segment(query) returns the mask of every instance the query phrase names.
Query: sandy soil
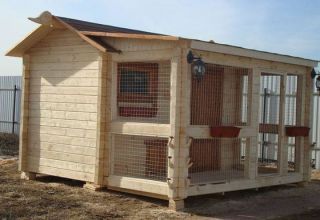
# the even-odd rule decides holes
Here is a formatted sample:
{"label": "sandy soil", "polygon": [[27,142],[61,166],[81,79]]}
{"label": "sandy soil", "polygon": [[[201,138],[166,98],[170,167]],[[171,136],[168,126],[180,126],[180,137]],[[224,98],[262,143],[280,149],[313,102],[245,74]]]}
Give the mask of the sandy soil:
{"label": "sandy soil", "polygon": [[17,170],[17,162],[15,158],[0,160],[0,219],[273,219],[280,220],[303,219],[320,219],[320,173],[314,173],[312,182],[304,187],[300,187],[294,184],[290,185],[260,189],[258,192],[254,190],[249,190],[226,193],[224,196],[220,195],[214,195],[189,198],[186,201],[186,208],[184,212],[174,212],[167,209],[167,202],[159,200],[110,191],[94,192],[82,188],[82,182],[47,176],[38,177],[36,181],[28,181],[20,180]]}

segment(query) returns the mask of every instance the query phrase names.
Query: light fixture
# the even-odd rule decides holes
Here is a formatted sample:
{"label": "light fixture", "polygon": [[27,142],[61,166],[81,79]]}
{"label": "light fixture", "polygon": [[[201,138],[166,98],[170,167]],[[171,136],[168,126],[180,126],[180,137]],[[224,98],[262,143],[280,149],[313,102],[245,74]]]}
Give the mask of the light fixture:
{"label": "light fixture", "polygon": [[192,68],[192,72],[193,74],[197,79],[199,81],[204,77],[205,71],[205,64],[202,60],[201,57],[195,57],[192,52],[193,51],[189,51],[188,55],[187,56],[187,61],[189,64],[193,64]]}
{"label": "light fixture", "polygon": [[317,73],[314,68],[311,73],[311,76],[313,80],[317,75],[317,77],[315,81],[315,85],[317,89],[318,92],[320,92],[320,73]]}

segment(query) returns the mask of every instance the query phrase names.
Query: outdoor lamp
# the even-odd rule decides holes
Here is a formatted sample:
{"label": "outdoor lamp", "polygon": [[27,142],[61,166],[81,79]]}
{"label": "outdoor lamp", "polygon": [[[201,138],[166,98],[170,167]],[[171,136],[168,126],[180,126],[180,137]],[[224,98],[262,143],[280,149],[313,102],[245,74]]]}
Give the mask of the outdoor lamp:
{"label": "outdoor lamp", "polygon": [[187,61],[189,64],[193,64],[192,68],[192,72],[193,74],[197,79],[199,82],[202,79],[205,73],[205,64],[202,60],[201,57],[195,57],[191,51],[190,50],[187,56]]}
{"label": "outdoor lamp", "polygon": [[320,75],[318,72],[317,74],[314,68],[311,73],[311,76],[313,80],[317,75],[317,77],[315,81],[315,85],[318,92],[320,92]]}
{"label": "outdoor lamp", "polygon": [[318,92],[320,92],[320,77],[318,74],[318,78],[317,76],[315,84]]}

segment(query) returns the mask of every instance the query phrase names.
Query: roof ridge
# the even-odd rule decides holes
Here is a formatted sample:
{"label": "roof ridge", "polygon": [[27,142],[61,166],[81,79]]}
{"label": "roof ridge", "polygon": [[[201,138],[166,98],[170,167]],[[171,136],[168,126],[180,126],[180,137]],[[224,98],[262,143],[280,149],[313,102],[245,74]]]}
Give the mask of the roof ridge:
{"label": "roof ridge", "polygon": [[156,33],[145,31],[134,29],[129,28],[121,27],[105,24],[98,23],[76,19],[64,17],[58,16],[54,16],[70,24],[71,23],[82,26],[93,27],[100,28],[118,30],[121,32],[131,32],[135,34],[143,34],[158,35],[165,36],[169,36],[171,35],[159,34],[161,33]]}

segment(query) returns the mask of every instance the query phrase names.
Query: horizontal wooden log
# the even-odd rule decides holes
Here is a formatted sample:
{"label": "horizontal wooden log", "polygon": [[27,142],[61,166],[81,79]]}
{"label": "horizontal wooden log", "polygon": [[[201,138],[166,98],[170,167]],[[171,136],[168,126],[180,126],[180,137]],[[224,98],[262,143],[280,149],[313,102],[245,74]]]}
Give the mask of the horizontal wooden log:
{"label": "horizontal wooden log", "polygon": [[70,153],[53,151],[49,150],[45,150],[41,148],[40,149],[34,148],[30,148],[28,152],[28,156],[40,158],[43,158],[52,159],[64,161],[71,162],[88,165],[94,165],[95,163],[95,156],[89,156],[76,154]]}
{"label": "horizontal wooden log", "polygon": [[31,111],[40,109],[47,110],[64,111],[83,112],[97,112],[97,105],[93,104],[73,103],[58,103],[46,102],[32,101],[31,103],[30,101],[29,107]]}
{"label": "horizontal wooden log", "polygon": [[46,142],[40,142],[42,143],[37,143],[30,146],[30,149],[43,150],[48,150],[58,152],[67,153],[71,153],[80,155],[91,156],[95,156],[96,152],[96,150],[95,148],[87,147],[72,145],[62,144],[58,144]]}
{"label": "horizontal wooden log", "polygon": [[46,174],[49,175],[62,177],[72,179],[86,181],[93,181],[93,174],[89,173],[79,172],[77,171],[64,169],[47,166],[40,166],[36,164],[29,164],[28,167],[29,171],[42,174]]}
{"label": "horizontal wooden log", "polygon": [[94,171],[94,165],[89,165],[71,162],[59,160],[50,159],[44,158],[34,157],[28,156],[28,167],[33,167],[44,166],[56,168],[60,169],[64,169],[74,171],[86,173],[91,173],[91,175]]}
{"label": "horizontal wooden log", "polygon": [[30,130],[29,137],[29,143],[30,145],[39,143],[44,142],[54,143],[59,144],[65,144],[78,146],[91,147],[93,148],[96,147],[96,142],[95,138],[90,139],[90,138],[71,137],[59,135],[56,135],[33,133]]}
{"label": "horizontal wooden log", "polygon": [[95,130],[96,128],[96,122],[86,121],[69,120],[57,119],[39,118],[30,118],[29,121],[29,125],[35,125],[50,126],[66,128],[84,129]]}
{"label": "horizontal wooden log", "polygon": [[303,180],[301,174],[292,174],[290,175],[281,177],[272,175],[273,176],[260,177],[256,179],[248,180],[239,180],[226,183],[218,184],[209,184],[193,185],[189,187],[188,192],[188,196],[192,196],[209,194],[232,191],[240,190],[263,187],[275,185],[286,184],[300,182]]}
{"label": "horizontal wooden log", "polygon": [[38,71],[34,71],[36,70],[32,71],[32,75],[31,77],[32,79],[41,78],[62,78],[68,76],[72,76],[72,78],[97,78],[98,76],[98,71],[96,70],[80,70],[76,71],[72,70],[54,70],[48,71],[50,70],[44,71],[40,70]]}
{"label": "horizontal wooden log", "polygon": [[30,125],[29,127],[29,131],[34,134],[45,134],[58,135],[72,137],[91,138],[93,139],[96,138],[96,134],[97,132],[96,130],[80,129],[67,128],[48,126]]}
{"label": "horizontal wooden log", "polygon": [[[197,139],[204,138],[202,139],[212,138],[210,134],[210,126],[190,126],[188,127],[187,128],[187,136],[193,137],[193,138]],[[254,137],[256,133],[256,128],[248,127],[237,126],[237,127],[241,127],[240,133],[238,137],[241,138],[250,137]]]}
{"label": "horizontal wooden log", "polygon": [[40,86],[49,86],[54,87],[57,89],[60,87],[93,87],[98,86],[98,79],[96,78],[72,78],[72,75],[68,76],[67,76],[59,78],[58,77],[54,78],[34,78],[30,79],[30,85],[39,87]]}
{"label": "horizontal wooden log", "polygon": [[113,176],[109,176],[106,182],[105,183],[112,187],[117,187],[132,190],[143,192],[151,193],[161,195],[168,195],[168,185],[166,182],[162,182],[150,180],[140,179],[127,177]]}
{"label": "horizontal wooden log", "polygon": [[97,70],[98,68],[98,61],[92,61],[88,62],[60,62],[58,66],[57,63],[31,63],[30,65],[30,69],[31,71],[36,70],[44,70],[42,71],[51,70]]}
{"label": "horizontal wooden log", "polygon": [[171,130],[171,128],[170,124],[160,124],[146,123],[126,122],[114,122],[112,123],[111,124],[111,133],[126,134],[132,134],[139,135],[152,136],[165,137],[169,137],[171,133],[170,128]]}
{"label": "horizontal wooden log", "polygon": [[91,104],[97,104],[97,100],[96,96],[82,95],[67,95],[47,94],[34,94],[29,97],[30,102],[36,101],[41,102],[64,103],[72,103]]}

